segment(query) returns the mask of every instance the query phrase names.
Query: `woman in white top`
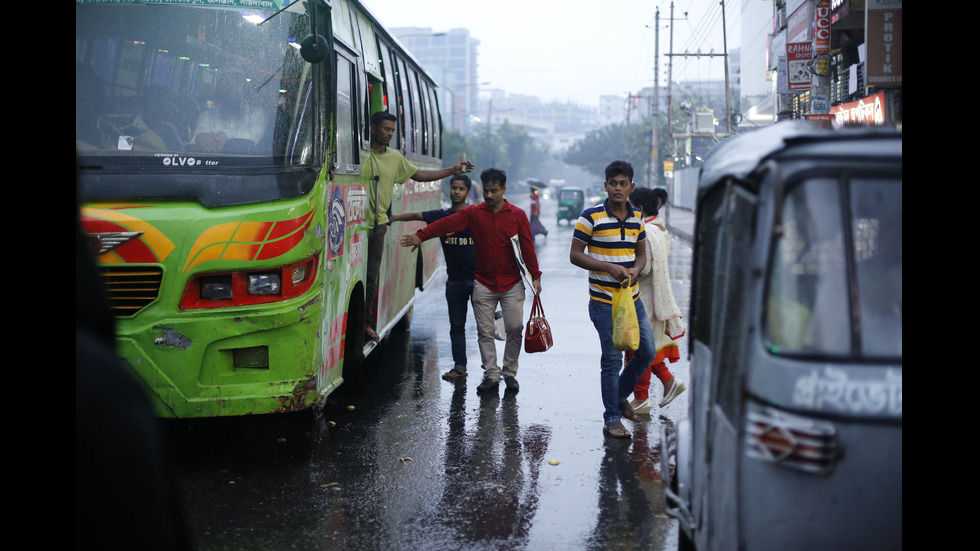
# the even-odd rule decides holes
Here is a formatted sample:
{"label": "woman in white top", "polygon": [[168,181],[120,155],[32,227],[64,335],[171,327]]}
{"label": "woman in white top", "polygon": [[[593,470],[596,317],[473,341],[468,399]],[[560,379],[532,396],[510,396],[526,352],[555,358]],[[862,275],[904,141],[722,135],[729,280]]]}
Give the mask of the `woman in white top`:
{"label": "woman in white top", "polygon": [[640,414],[649,414],[652,408],[649,396],[651,373],[655,374],[664,386],[664,395],[658,406],[663,408],[686,389],[684,382],[672,375],[666,366],[666,362],[675,363],[680,357],[677,341],[686,331],[681,320],[682,316],[673,295],[668,268],[668,259],[670,248],[670,237],[658,216],[659,210],[667,201],[667,193],[665,189],[636,188],[629,198],[630,204],[641,209],[644,224],[647,262],[640,274],[638,281],[640,296],[651,325],[657,354],[634,388],[634,399],[630,402],[634,412]]}

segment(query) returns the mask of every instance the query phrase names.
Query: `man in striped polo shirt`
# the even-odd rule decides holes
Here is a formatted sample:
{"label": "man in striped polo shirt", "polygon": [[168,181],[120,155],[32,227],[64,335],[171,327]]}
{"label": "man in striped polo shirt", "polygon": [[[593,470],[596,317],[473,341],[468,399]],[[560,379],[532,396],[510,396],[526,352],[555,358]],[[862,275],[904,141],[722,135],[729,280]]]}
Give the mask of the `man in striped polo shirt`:
{"label": "man in striped polo shirt", "polygon": [[[625,161],[614,161],[605,169],[607,199],[601,204],[584,210],[576,223],[570,253],[571,263],[589,271],[590,317],[598,333],[601,347],[601,391],[604,408],[604,434],[617,438],[628,438],[632,435],[621,423],[622,416],[635,421],[639,419],[631,408],[628,398],[639,378],[654,358],[653,334],[639,295],[636,279],[646,262],[645,233],[640,212],[628,203],[628,198],[634,189],[632,165]],[[615,289],[630,284],[640,330],[640,345],[623,370],[623,354],[613,346],[612,295]]]}

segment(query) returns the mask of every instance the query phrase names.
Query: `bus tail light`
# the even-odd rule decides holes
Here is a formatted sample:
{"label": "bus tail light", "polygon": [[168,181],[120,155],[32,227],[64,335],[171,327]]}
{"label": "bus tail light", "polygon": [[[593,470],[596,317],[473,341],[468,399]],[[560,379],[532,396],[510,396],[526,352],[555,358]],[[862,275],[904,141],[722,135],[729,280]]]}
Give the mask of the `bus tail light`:
{"label": "bus tail light", "polygon": [[290,299],[305,293],[312,286],[317,269],[319,254],[302,261],[272,269],[214,274],[206,274],[193,277],[188,283],[183,294],[180,305],[182,309],[218,308],[267,303]]}
{"label": "bus tail light", "polygon": [[836,429],[832,423],[794,415],[767,407],[764,411],[750,411],[747,417],[746,438],[748,456],[757,459],[808,472],[826,474],[832,472],[841,455]]}

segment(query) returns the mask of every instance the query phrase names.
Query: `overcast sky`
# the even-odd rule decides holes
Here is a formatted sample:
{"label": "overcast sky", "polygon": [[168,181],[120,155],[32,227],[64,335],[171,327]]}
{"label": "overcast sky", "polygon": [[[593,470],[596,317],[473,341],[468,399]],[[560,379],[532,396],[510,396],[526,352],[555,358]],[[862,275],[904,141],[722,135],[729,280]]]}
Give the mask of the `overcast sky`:
{"label": "overcast sky", "polygon": [[[654,83],[655,11],[660,7],[660,82],[666,83],[670,30],[668,26],[671,2],[660,0],[600,0],[596,2],[574,2],[554,0],[493,0],[482,2],[462,0],[363,0],[374,15],[387,27],[431,27],[433,32],[444,32],[457,27],[467,28],[478,41],[478,80],[507,92],[537,96],[543,100],[571,101],[597,107],[599,95],[635,93]],[[674,53],[723,52],[720,0],[674,0]],[[684,58],[674,57],[673,81],[724,78],[723,57]],[[738,47],[738,0],[726,0],[728,48]]]}

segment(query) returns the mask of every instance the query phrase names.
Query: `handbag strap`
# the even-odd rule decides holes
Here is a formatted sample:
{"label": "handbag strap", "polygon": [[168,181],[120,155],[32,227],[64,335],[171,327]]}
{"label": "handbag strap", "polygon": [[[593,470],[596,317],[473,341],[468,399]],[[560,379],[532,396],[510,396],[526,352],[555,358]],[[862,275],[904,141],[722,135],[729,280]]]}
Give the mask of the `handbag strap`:
{"label": "handbag strap", "polygon": [[531,314],[530,313],[531,318],[538,317],[545,317],[543,307],[541,303],[539,294],[535,294],[533,300]]}

